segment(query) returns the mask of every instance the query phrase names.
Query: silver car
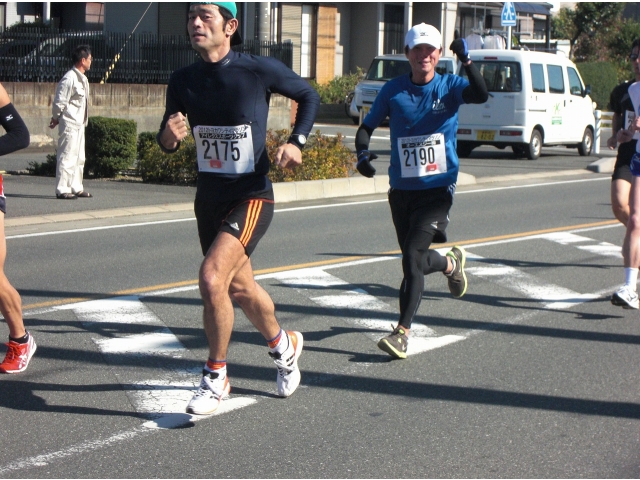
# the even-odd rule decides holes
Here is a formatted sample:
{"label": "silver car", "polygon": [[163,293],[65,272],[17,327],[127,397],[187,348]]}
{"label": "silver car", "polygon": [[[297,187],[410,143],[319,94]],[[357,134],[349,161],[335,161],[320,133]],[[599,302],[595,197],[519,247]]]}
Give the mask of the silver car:
{"label": "silver car", "polygon": [[[366,115],[382,87],[387,81],[399,76],[409,73],[411,69],[408,59],[404,54],[394,54],[392,55],[383,55],[375,57],[370,66],[364,79],[356,85],[355,92],[351,101],[348,114],[356,125],[360,122],[360,114]],[[451,57],[441,57],[436,68],[437,73],[443,74],[447,73],[452,74],[456,73],[458,67],[458,63],[456,59]]]}

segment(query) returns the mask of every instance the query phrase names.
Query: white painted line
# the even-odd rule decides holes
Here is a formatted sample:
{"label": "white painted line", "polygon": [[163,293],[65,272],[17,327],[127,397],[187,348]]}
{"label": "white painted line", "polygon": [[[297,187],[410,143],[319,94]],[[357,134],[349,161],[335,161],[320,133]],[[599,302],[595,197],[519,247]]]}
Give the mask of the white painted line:
{"label": "white painted line", "polygon": [[154,431],[150,429],[142,427],[138,427],[128,431],[121,432],[103,440],[91,441],[65,448],[54,452],[17,460],[1,467],[0,468],[0,474],[5,474],[12,471],[21,470],[34,467],[46,466],[54,461],[107,447],[114,444],[133,439],[142,435],[146,435]]}
{"label": "white painted line", "polygon": [[[77,303],[69,306],[83,324],[94,328],[98,324],[111,325],[115,323],[133,325],[140,324],[157,327],[153,331],[143,334],[104,337],[92,339],[105,356],[106,361],[110,362],[122,355],[136,355],[143,361],[156,357],[181,358],[187,353],[187,349],[163,322],[134,295]],[[168,367],[162,370],[163,378],[150,380],[138,381],[135,375],[134,369],[116,366],[118,379],[135,410],[141,415],[153,418],[147,424],[159,428],[173,428],[194,420],[184,413],[187,404],[198,387],[200,380],[200,367],[192,371]],[[233,410],[256,402],[237,397],[218,410],[218,414]],[[113,328],[106,331],[113,332]]]}
{"label": "white painted line", "polygon": [[[78,229],[63,230],[57,231],[15,235],[10,235],[6,236],[6,240],[35,237],[78,233],[123,228],[149,226],[189,221],[195,221],[194,217],[189,218],[144,222]],[[527,185],[522,185],[490,188],[461,191],[457,190],[456,195],[476,193],[492,192],[496,191],[549,186],[565,184],[589,182],[604,180],[610,180],[610,177],[600,177],[587,179],[542,183]],[[378,203],[389,201],[385,198],[383,199],[375,200],[311,206],[276,209],[274,213],[283,213],[297,211],[362,205],[370,203]]]}
{"label": "white painted line", "polygon": [[174,358],[181,358],[186,351],[186,349],[173,333],[166,327],[161,331],[117,338],[97,339],[93,339],[103,353],[118,354],[158,355],[164,356],[165,355]]}
{"label": "white painted line", "polygon": [[143,427],[154,429],[168,429],[177,428],[191,422],[195,422],[215,416],[221,415],[236,410],[255,404],[258,401],[254,398],[248,397],[236,397],[223,400],[217,410],[212,415],[193,415],[185,413],[170,413],[144,423]]}
{"label": "white painted line", "polygon": [[13,239],[46,236],[78,233],[123,228],[146,226],[165,224],[189,221],[194,221],[196,218],[186,218],[182,219],[176,219],[159,221],[124,224],[96,227],[76,229],[72,229],[56,231],[14,235],[6,236],[6,240]]}
{"label": "white painted line", "polygon": [[[622,247],[606,242],[595,243],[593,239],[568,232],[555,232],[557,233],[544,234],[539,237],[558,243],[562,245],[573,246],[581,250],[603,256],[610,256],[622,259]],[[575,245],[577,244],[585,244],[583,245]]]}
{"label": "white painted line", "polygon": [[[388,304],[360,289],[355,289],[344,292],[319,296],[307,295],[310,300],[321,306],[345,312],[344,321],[367,330],[364,334],[376,343],[382,338],[390,333],[395,326],[393,321],[363,316],[361,312],[385,312],[390,313],[397,317],[397,310]],[[288,272],[272,277],[284,284],[307,294],[318,289],[325,289],[333,287],[348,286],[347,282],[323,270],[324,267],[317,267]],[[407,355],[413,355],[449,344],[463,339],[466,337],[454,336],[438,337],[435,331],[427,326],[416,322],[412,325],[411,334]]]}
{"label": "white painted line", "polygon": [[145,306],[140,302],[138,296],[125,296],[121,297],[81,302],[60,307],[55,307],[58,309],[72,309],[81,317],[83,322],[104,323],[102,322],[129,324],[161,324],[158,318]]}

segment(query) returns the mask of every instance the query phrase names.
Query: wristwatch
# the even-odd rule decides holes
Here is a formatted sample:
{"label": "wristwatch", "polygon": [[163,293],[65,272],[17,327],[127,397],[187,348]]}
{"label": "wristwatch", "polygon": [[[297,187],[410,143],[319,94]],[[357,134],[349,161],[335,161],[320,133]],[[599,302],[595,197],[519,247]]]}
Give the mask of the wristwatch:
{"label": "wristwatch", "polygon": [[301,134],[295,134],[290,136],[287,142],[287,143],[291,143],[297,146],[302,150],[306,144],[307,140],[306,136],[305,136]]}

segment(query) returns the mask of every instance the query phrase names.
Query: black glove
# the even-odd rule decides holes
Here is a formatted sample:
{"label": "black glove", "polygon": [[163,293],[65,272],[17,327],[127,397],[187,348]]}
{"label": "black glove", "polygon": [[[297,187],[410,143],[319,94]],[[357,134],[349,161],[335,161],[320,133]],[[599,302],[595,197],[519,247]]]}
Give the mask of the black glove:
{"label": "black glove", "polygon": [[366,177],[371,178],[375,175],[376,169],[371,165],[370,161],[378,158],[377,155],[367,150],[364,150],[358,153],[358,160],[356,168],[362,175]]}
{"label": "black glove", "polygon": [[458,38],[451,43],[450,48],[453,52],[463,64],[467,63],[469,59],[468,54],[469,53],[468,46],[466,40],[462,38]]}

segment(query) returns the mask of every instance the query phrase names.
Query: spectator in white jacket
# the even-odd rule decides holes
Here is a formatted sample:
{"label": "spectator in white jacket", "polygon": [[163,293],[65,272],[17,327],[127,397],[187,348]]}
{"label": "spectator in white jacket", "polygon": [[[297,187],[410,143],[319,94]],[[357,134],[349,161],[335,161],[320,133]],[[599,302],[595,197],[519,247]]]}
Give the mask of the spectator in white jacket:
{"label": "spectator in white jacket", "polygon": [[85,160],[85,129],[88,119],[89,85],[85,72],[90,69],[92,60],[91,51],[89,45],[79,45],[72,53],[72,59],[74,67],[65,74],[58,84],[52,107],[52,116],[49,127],[52,129],[58,126],[59,130],[56,177],[56,198],[68,200],[93,196],[83,188],[83,176]]}

